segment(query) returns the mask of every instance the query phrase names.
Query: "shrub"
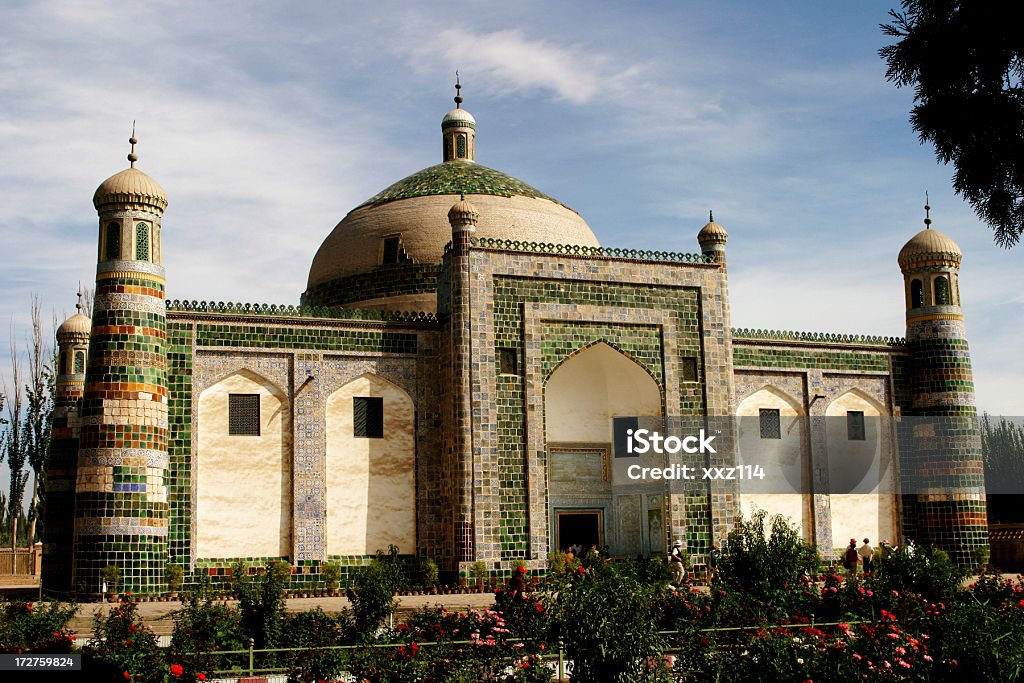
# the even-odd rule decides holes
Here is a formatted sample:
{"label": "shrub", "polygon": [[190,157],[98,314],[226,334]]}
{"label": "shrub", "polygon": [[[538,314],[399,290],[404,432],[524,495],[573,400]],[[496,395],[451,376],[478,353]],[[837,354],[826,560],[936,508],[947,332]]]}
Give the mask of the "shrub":
{"label": "shrub", "polygon": [[168,591],[175,594],[182,586],[184,575],[184,568],[176,564],[168,563],[165,569],[165,573]]}
{"label": "shrub", "polygon": [[901,591],[914,591],[933,601],[946,599],[958,591],[966,573],[955,565],[944,551],[931,547],[914,547],[913,553],[909,551],[909,547],[905,546],[889,551],[876,572],[878,584],[885,589]]}
{"label": "shrub", "polygon": [[56,602],[32,604],[27,602],[15,601],[3,605],[0,609],[0,653],[38,653],[59,654],[71,652],[73,644],[73,633],[67,626],[77,611],[77,606]]}
{"label": "shrub", "polygon": [[785,604],[786,592],[807,576],[816,573],[819,565],[819,557],[815,549],[802,541],[796,528],[778,514],[770,519],[770,533],[766,534],[766,512],[760,509],[748,520],[738,519],[734,529],[726,539],[719,563],[719,571],[722,582],[741,591],[766,604]]}
{"label": "shrub", "polygon": [[285,665],[288,669],[288,681],[293,682],[335,680],[346,665],[346,656],[342,650],[327,650],[319,648],[341,645],[348,641],[352,634],[352,626],[347,614],[336,616],[328,615],[318,608],[313,610],[286,616],[282,642],[282,646],[290,648],[305,648],[300,651],[287,653]]}
{"label": "shrub", "polygon": [[378,557],[357,572],[352,586],[347,594],[352,605],[356,631],[365,636],[375,633],[384,621],[390,617],[397,605],[394,595],[400,585],[400,581],[390,564]]}
{"label": "shrub", "polygon": [[249,575],[248,566],[243,562],[238,560],[232,567],[232,586],[235,596],[238,600],[242,626],[247,635],[253,639],[257,649],[276,647],[280,639],[282,621],[285,611],[285,603],[284,592],[291,575],[291,567],[287,562],[279,561],[270,562],[254,576]]}
{"label": "shrub", "polygon": [[568,658],[574,663],[574,678],[595,683],[633,681],[655,681],[668,680],[660,655],[665,645],[657,630],[662,608],[659,588],[638,583],[633,577],[623,575],[610,565],[595,565],[588,574],[580,571],[563,582],[555,600],[553,595],[549,601],[557,611],[558,631]]}
{"label": "shrub", "polygon": [[243,663],[243,655],[224,656],[200,654],[207,652],[241,650],[248,647],[248,637],[243,630],[240,612],[234,608],[215,604],[209,599],[194,595],[189,598],[184,609],[174,613],[175,621],[170,648],[172,657],[186,666],[188,670],[198,672],[239,668]]}
{"label": "shrub", "polygon": [[338,588],[342,575],[342,568],[340,562],[335,560],[324,563],[321,567],[321,576],[326,589],[333,591]]}
{"label": "shrub", "polygon": [[424,587],[433,587],[437,582],[439,574],[439,570],[435,561],[430,558],[423,558],[420,563],[420,571]]}
{"label": "shrub", "polygon": [[83,651],[83,672],[89,680],[97,681],[108,680],[123,680],[162,682],[168,670],[163,654],[151,629],[143,624],[137,613],[137,606],[133,603],[123,601],[106,615],[99,609],[93,617],[93,637]]}

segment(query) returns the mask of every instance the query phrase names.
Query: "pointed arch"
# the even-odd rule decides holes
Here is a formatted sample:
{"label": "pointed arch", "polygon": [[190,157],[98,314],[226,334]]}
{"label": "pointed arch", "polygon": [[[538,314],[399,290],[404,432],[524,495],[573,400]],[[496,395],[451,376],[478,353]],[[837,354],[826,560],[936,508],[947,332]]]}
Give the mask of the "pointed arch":
{"label": "pointed arch", "polygon": [[[415,552],[415,462],[415,409],[413,400],[401,386],[372,373],[364,373],[337,388],[326,400],[326,522],[325,539],[328,555],[363,555],[386,549],[393,543],[406,553]],[[381,421],[374,429],[366,429],[367,420]]]}
{"label": "pointed arch", "polygon": [[[197,449],[193,458],[196,480],[195,518],[197,522],[196,556],[206,558],[241,557],[286,557],[291,555],[291,432],[289,403],[287,395],[279,386],[259,373],[243,368],[227,373],[200,393],[197,403]],[[231,433],[233,396],[256,397],[245,404],[256,413],[245,416],[259,427],[254,432],[241,435]]]}
{"label": "pointed arch", "polygon": [[659,390],[663,391],[661,384],[655,375],[647,365],[624,349],[618,344],[603,337],[585,344],[569,354],[550,369],[545,377],[545,383],[558,369],[569,361],[590,349],[602,344],[609,347],[619,353],[626,359],[643,369],[659,387]]}

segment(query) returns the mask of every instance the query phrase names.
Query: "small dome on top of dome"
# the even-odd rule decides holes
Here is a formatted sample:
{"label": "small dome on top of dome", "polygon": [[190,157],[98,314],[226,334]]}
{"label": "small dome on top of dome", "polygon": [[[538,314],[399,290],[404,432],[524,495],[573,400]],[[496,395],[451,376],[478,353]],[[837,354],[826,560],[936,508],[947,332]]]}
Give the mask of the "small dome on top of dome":
{"label": "small dome on top of dome", "polygon": [[928,228],[921,231],[909,240],[899,252],[898,261],[901,267],[926,255],[945,255],[959,262],[962,256],[962,252],[957,244],[949,237],[936,230]]}
{"label": "small dome on top of dome", "polygon": [[125,203],[145,204],[156,207],[161,210],[165,209],[168,203],[165,191],[158,183],[146,174],[134,167],[130,167],[110,177],[100,184],[95,193],[93,199],[94,206],[98,210],[105,205]]}
{"label": "small dome on top of dome", "polygon": [[441,125],[442,129],[449,127],[458,126],[473,128],[476,126],[476,120],[467,110],[460,108],[455,108],[446,113],[442,120]]}
{"label": "small dome on top of dome", "polygon": [[163,211],[168,203],[165,191],[158,183],[146,174],[134,167],[138,158],[135,152],[137,141],[133,124],[132,136],[128,139],[132,149],[127,158],[131,164],[129,168],[113,175],[101,183],[94,194],[93,202],[96,209],[112,204],[141,204],[151,206]]}

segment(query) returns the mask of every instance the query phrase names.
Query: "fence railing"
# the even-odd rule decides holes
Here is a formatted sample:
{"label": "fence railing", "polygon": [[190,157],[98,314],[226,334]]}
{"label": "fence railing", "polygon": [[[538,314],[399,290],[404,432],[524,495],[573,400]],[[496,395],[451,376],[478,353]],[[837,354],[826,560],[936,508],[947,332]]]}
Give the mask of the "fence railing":
{"label": "fence railing", "polygon": [[37,544],[31,548],[0,548],[0,577],[4,578],[21,577],[28,579],[37,579],[41,563],[41,544]]}
{"label": "fence railing", "polygon": [[[290,648],[254,648],[254,641],[250,639],[248,648],[241,650],[200,652],[190,654],[197,657],[226,657],[235,656],[241,661],[232,668],[210,670],[205,673],[220,677],[239,677],[270,676],[284,674],[290,669],[286,666],[257,666],[259,655],[294,652],[313,653],[333,651],[348,652],[371,649],[396,649],[409,647],[409,643],[386,643],[357,645],[313,646]],[[762,630],[834,627],[876,623],[869,620],[854,620],[839,622],[816,622],[812,620],[807,623],[721,627],[698,629],[699,633],[752,631]],[[559,680],[564,679],[571,664],[567,659],[563,643],[558,643],[556,648],[544,654],[538,655],[539,659],[555,669]],[[420,649],[438,646],[455,646],[459,645],[478,646],[480,641],[471,640],[415,642]],[[666,655],[681,651],[678,647],[673,646],[671,637],[685,633],[677,630],[658,631],[658,635],[665,636],[669,646],[662,653]],[[507,645],[528,642],[522,639],[513,639],[503,642]]]}

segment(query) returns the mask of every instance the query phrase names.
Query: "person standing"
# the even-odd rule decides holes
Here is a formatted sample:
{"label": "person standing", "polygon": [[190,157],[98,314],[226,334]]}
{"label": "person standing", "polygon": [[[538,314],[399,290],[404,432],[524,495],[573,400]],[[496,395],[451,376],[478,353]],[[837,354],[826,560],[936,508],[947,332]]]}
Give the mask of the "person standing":
{"label": "person standing", "polygon": [[682,540],[676,540],[672,549],[669,555],[669,561],[672,579],[671,584],[681,588],[685,578],[685,568],[683,556],[682,544]]}
{"label": "person standing", "polygon": [[849,572],[851,577],[857,574],[859,562],[859,556],[857,548],[856,539],[850,539],[850,542],[845,552],[845,565]]}
{"label": "person standing", "polygon": [[715,577],[717,574],[717,567],[721,554],[721,552],[717,544],[712,544],[708,557],[708,573],[707,577],[709,585],[713,582]]}
{"label": "person standing", "polygon": [[864,574],[867,575],[873,572],[874,566],[873,557],[875,552],[870,543],[868,538],[863,538],[863,545],[857,550],[860,557]]}

